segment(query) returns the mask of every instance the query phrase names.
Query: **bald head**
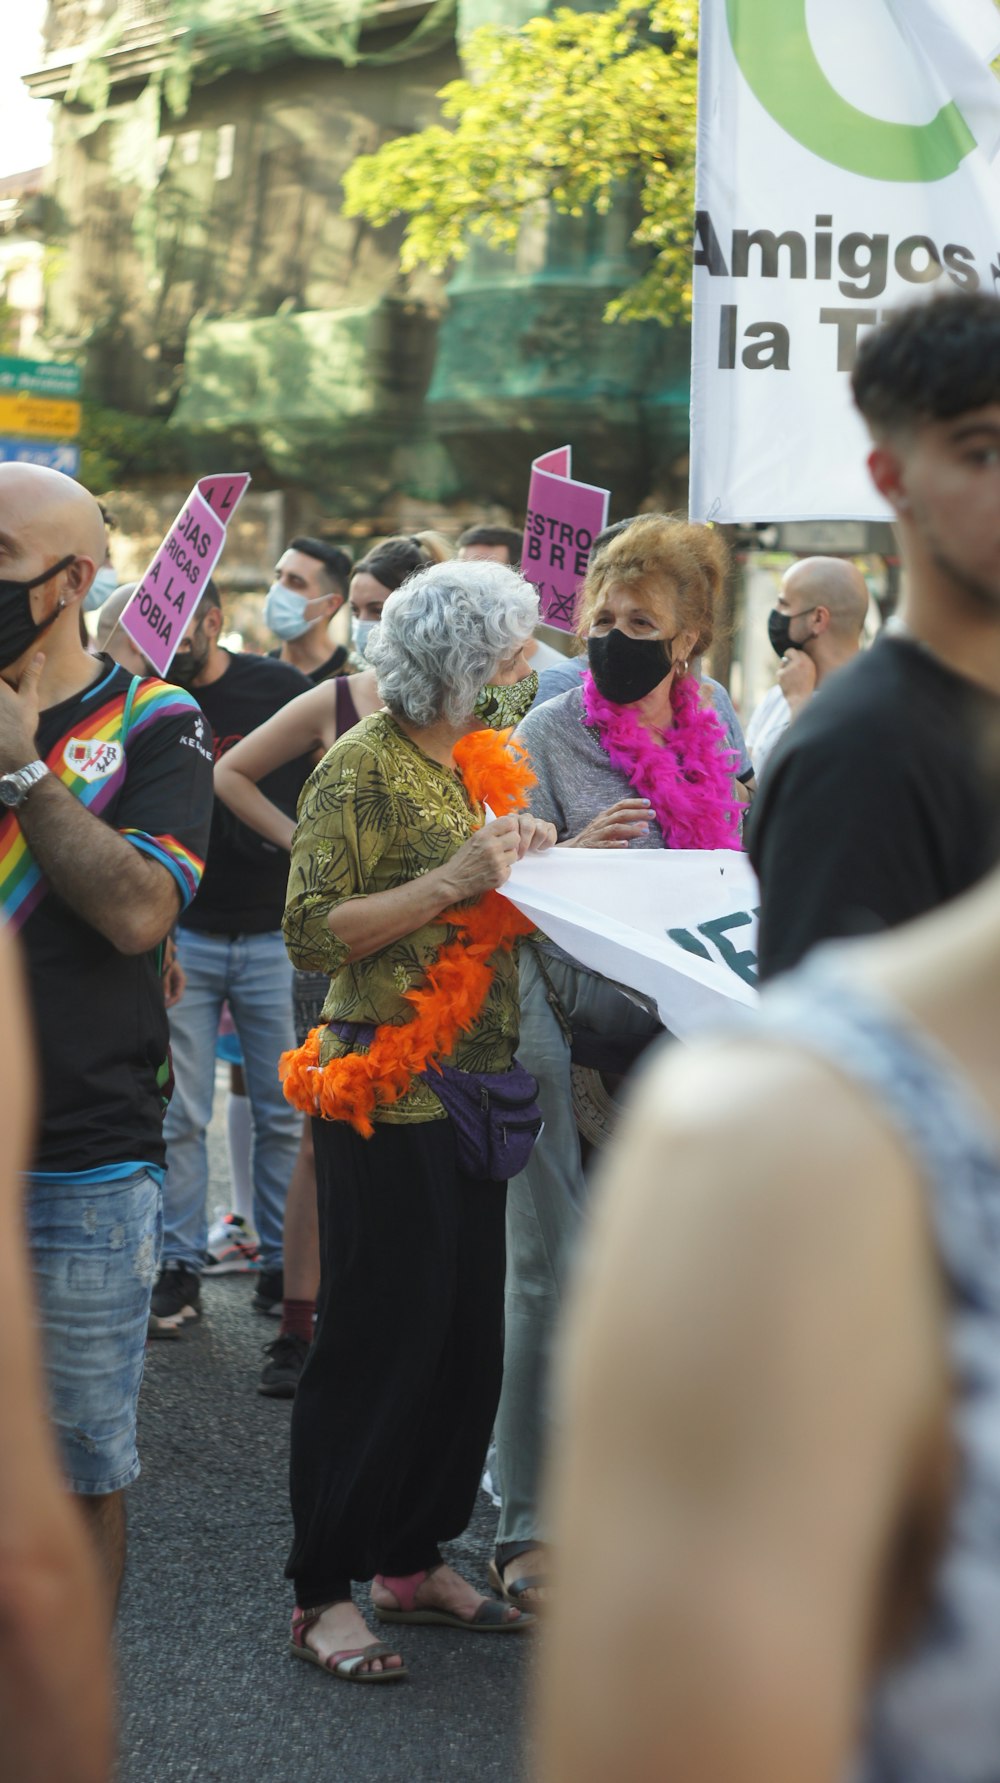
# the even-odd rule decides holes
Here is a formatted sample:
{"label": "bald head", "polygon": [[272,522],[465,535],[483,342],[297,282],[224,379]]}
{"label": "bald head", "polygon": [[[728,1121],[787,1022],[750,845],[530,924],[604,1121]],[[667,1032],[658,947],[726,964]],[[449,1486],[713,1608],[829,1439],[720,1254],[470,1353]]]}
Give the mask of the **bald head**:
{"label": "bald head", "polygon": [[17,606],[24,597],[16,590],[5,597],[13,604],[4,619],[7,661],[0,661],[0,673],[15,686],[39,639],[45,638],[44,650],[51,674],[53,658],[61,658],[63,672],[68,672],[70,658],[85,657],[79,608],[106,554],[105,526],[98,504],[82,486],[61,473],[32,464],[0,464],[0,582],[29,583],[26,612]]}
{"label": "bald head", "polygon": [[105,653],[131,673],[146,677],[155,674],[152,666],[118,622],[135,588],[135,583],[120,584],[99,609],[95,634],[95,645],[98,652]]}
{"label": "bald head", "polygon": [[788,570],[782,580],[782,590],[791,612],[802,613],[809,609],[825,608],[829,615],[829,631],[840,644],[858,645],[868,608],[868,593],[864,578],[851,562],[839,558],[816,556],[801,560]]}
{"label": "bald head", "polygon": [[89,558],[97,566],[104,562],[107,550],[104,520],[96,500],[77,482],[60,472],[42,466],[0,463],[0,533],[9,541],[12,534],[23,550],[32,550],[52,562],[70,554]]}

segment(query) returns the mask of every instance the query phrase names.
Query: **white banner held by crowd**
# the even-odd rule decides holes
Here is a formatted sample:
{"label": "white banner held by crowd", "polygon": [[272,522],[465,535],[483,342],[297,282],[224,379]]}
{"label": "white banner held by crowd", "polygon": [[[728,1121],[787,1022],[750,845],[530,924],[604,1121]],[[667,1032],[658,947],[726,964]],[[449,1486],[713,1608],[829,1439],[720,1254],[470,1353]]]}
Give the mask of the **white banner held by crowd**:
{"label": "white banner held by crowd", "polygon": [[996,290],[1000,283],[1000,83],[987,66],[1000,50],[1000,15],[992,0],[702,0],[692,374],[691,516],[724,522],[836,518],[885,519],[889,513],[867,477],[865,430],[850,401],[849,376],[860,339],[891,310],[933,290]]}
{"label": "white banner held by crowd", "polygon": [[680,1039],[733,1019],[741,1008],[756,1005],[758,886],[747,856],[734,851],[572,849],[530,855],[515,866],[502,892],[553,941],[586,967],[655,1000],[663,1024]]}

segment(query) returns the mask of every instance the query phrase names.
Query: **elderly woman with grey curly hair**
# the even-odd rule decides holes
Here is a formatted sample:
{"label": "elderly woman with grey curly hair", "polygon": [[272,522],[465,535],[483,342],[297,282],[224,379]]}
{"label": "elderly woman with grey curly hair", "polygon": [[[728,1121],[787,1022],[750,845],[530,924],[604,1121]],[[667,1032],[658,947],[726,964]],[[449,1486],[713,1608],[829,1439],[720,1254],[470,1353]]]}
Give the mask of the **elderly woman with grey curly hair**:
{"label": "elderly woman with grey curly hair", "polygon": [[332,747],[302,791],[283,930],[294,965],[331,976],[321,1027],[281,1063],[287,1097],[313,1117],[320,1225],[321,1281],[315,1338],[296,1395],[292,1422],[291,1493],[295,1535],[286,1573],[297,1587],[291,1650],[337,1677],[374,1684],[405,1676],[401,1655],[374,1641],[352,1598],[352,1581],[374,1579],[371,1600],[381,1622],[438,1623],[479,1632],[519,1632],[532,1617],[484,1597],[441,1559],[440,1544],[463,1533],[471,1513],[499,1394],[502,1358],[506,1175],[515,1173],[539,1126],[534,1083],[514,1060],[519,1014],[517,941],[528,925],[498,892],[518,857],[555,843],[554,827],[523,813],[530,770],[497,729],[517,722],[537,690],[523,652],[537,618],[537,596],[518,574],[494,563],[430,565],[388,599],[367,650],[386,709],[364,719]]}

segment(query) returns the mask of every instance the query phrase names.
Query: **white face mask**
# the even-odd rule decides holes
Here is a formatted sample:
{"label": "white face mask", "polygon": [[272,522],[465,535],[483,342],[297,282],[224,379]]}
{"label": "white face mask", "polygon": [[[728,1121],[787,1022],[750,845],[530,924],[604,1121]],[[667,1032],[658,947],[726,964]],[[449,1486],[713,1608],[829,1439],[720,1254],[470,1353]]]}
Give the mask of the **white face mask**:
{"label": "white face mask", "polygon": [[119,586],[119,578],[113,566],[105,565],[98,570],[83,602],[83,611],[93,611],[102,605]]}
{"label": "white face mask", "polygon": [[292,641],[303,636],[320,618],[308,619],[307,614],[311,601],[278,583],[271,586],[266,597],[263,616],[265,624],[281,641]]}
{"label": "white face mask", "polygon": [[378,627],[378,621],[360,619],[352,616],[351,625],[351,635],[352,643],[355,653],[360,659],[365,660],[367,643],[371,633]]}

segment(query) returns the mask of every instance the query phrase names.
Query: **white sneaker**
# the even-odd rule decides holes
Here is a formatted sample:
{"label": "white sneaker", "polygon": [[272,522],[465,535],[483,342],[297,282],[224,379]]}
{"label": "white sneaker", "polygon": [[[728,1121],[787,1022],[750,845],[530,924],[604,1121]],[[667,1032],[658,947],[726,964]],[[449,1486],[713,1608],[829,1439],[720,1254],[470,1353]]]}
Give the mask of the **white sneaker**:
{"label": "white sneaker", "polygon": [[210,1228],[207,1240],[206,1259],[203,1272],[207,1275],[256,1271],[260,1265],[259,1241],[249,1224],[238,1214],[231,1212],[220,1217]]}

